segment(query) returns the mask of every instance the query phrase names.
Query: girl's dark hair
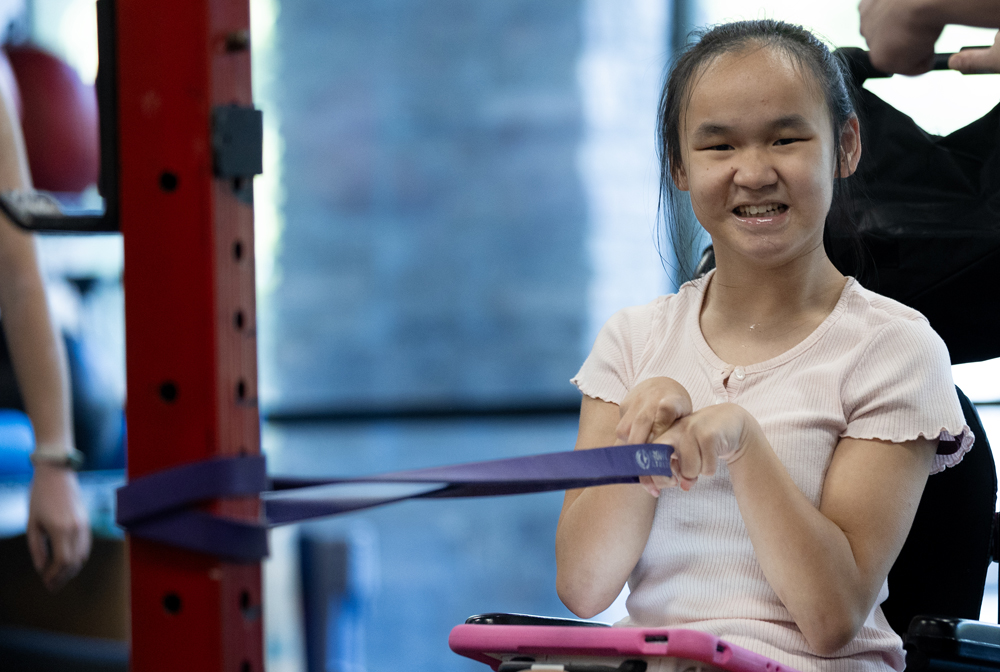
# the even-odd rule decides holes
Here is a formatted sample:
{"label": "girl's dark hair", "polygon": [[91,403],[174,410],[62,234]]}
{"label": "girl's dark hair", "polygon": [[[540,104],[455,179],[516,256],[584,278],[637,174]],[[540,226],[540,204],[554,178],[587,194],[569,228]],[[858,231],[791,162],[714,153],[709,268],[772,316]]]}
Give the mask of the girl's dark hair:
{"label": "girl's dark hair", "polygon": [[843,272],[858,273],[863,260],[858,226],[852,215],[853,179],[839,176],[842,128],[856,113],[852,83],[847,66],[816,37],[801,26],[766,19],[722,24],[696,34],[699,39],[677,56],[661,94],[658,112],[657,149],[660,165],[660,192],[658,209],[668,230],[677,262],[678,284],[691,277],[695,249],[690,249],[700,238],[697,224],[682,209],[678,191],[672,179],[672,167],[681,167],[680,122],[691,95],[693,79],[699,75],[707,64],[722,55],[755,47],[780,49],[799,66],[811,72],[824,94],[831,121],[837,176],[834,181],[833,200],[824,231],[824,243],[829,252],[831,235],[843,236],[852,241],[853,259],[840,260],[838,267]]}

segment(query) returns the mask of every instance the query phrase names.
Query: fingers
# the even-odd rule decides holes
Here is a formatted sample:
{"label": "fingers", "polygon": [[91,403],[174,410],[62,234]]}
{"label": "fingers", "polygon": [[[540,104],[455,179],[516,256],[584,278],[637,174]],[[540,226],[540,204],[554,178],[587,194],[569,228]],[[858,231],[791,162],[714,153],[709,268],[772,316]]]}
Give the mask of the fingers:
{"label": "fingers", "polygon": [[859,4],[860,31],[866,40],[872,65],[881,71],[911,75],[916,75],[930,70],[933,65],[935,43],[945,25],[927,19],[916,2],[901,2],[890,0],[864,0]]}
{"label": "fingers", "polygon": [[50,563],[51,554],[50,551],[50,543],[46,534],[36,525],[34,521],[29,521],[27,532],[27,541],[32,562],[37,573],[41,574]]}
{"label": "fingers", "polygon": [[662,490],[678,486],[678,481],[675,477],[655,476],[639,476],[639,483],[654,497],[659,497]]}
{"label": "fingers", "polygon": [[680,419],[666,432],[657,438],[655,442],[672,445],[674,450],[671,456],[671,468],[677,483],[683,491],[689,491],[701,476],[710,476],[715,474],[720,459],[728,463],[733,456],[739,455],[742,434],[747,413],[735,404],[722,404],[709,407]]}
{"label": "fingers", "polygon": [[89,554],[91,542],[89,524],[80,494],[75,474],[64,469],[39,465],[35,470],[29,502],[28,545],[33,563],[47,588],[56,591],[77,573]]}
{"label": "fingers", "polygon": [[654,405],[633,405],[624,415],[616,428],[616,435],[623,443],[638,444],[651,442],[655,437],[667,430],[680,415],[677,405],[671,400],[661,400]]}
{"label": "fingers", "polygon": [[55,592],[78,573],[89,553],[91,540],[88,528],[77,526],[51,531],[47,530],[37,521],[32,521],[27,530],[27,539],[31,558],[35,569],[40,575],[44,584],[48,590]]}
{"label": "fingers", "polygon": [[623,443],[647,443],[670,428],[676,420],[691,413],[692,409],[690,397],[685,389],[679,383],[669,378],[662,377],[647,379],[631,390],[621,405],[621,419],[616,428],[616,437]]}
{"label": "fingers", "polygon": [[51,561],[42,572],[42,578],[44,583],[49,590],[54,592],[61,588],[79,572],[86,558],[89,554],[90,544],[89,529],[76,527],[71,529],[65,529],[50,536],[52,549]]}
{"label": "fingers", "polygon": [[671,470],[676,478],[682,490],[689,491],[696,482],[701,472],[702,458],[698,445],[691,446],[689,441],[683,441],[684,447],[675,446],[675,450],[671,458]]}
{"label": "fingers", "polygon": [[949,68],[959,71],[965,74],[979,74],[1000,73],[1000,33],[998,33],[993,46],[985,49],[966,49],[952,55],[948,61]]}

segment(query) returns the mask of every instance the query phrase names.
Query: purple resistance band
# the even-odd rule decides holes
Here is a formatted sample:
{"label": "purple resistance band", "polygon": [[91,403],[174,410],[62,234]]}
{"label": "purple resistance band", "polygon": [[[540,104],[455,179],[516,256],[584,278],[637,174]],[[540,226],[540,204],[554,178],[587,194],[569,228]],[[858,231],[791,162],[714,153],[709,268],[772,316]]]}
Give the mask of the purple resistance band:
{"label": "purple resistance band", "polygon": [[[427,498],[476,497],[533,493],[621,483],[636,483],[641,475],[670,476],[671,446],[656,444],[640,444],[546,454],[350,478],[320,479],[268,477],[263,456],[219,458],[184,465],[139,478],[118,490],[117,523],[135,536],[236,561],[258,561],[267,555],[267,528],[325,516],[331,516],[408,499]],[[210,499],[262,495],[264,511],[263,522],[248,522],[212,515],[197,506]]]}

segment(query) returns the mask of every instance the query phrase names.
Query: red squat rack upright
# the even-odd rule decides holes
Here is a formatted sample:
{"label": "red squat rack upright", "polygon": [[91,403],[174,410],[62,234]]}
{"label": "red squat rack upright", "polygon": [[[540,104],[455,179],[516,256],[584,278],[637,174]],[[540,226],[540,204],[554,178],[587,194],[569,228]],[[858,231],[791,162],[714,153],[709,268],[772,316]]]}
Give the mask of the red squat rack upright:
{"label": "red squat rack upright", "polygon": [[[251,92],[248,0],[115,0],[112,6],[116,37],[120,228],[123,234],[128,402],[128,478],[133,479],[175,466],[222,456],[260,453],[257,396],[252,173],[241,168],[240,127],[255,123]],[[236,564],[132,537],[129,541],[131,581],[131,669],[135,672],[263,672],[261,563]],[[257,496],[211,503],[211,512],[256,521],[260,505]],[[249,147],[250,162],[260,162],[259,138],[256,149]]]}

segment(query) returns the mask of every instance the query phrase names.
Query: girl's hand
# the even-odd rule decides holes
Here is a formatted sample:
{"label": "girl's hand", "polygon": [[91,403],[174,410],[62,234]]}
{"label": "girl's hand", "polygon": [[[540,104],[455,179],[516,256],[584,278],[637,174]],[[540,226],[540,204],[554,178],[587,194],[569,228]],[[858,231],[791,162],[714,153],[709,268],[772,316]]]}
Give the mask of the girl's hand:
{"label": "girl's hand", "polygon": [[[676,381],[667,377],[656,377],[645,380],[634,387],[627,395],[620,406],[620,420],[616,428],[616,445],[648,443],[668,430],[676,421],[692,412],[692,402],[686,389]],[[656,483],[651,476],[641,476],[639,482],[656,497],[660,489],[677,485],[677,480],[673,477],[656,477]]]}
{"label": "girl's hand", "polygon": [[78,573],[90,553],[91,539],[87,513],[82,501],[76,473],[64,467],[40,464],[35,466],[30,497],[27,536],[30,554],[34,565],[47,589],[53,592],[57,590]]}
{"label": "girl's hand", "polygon": [[692,402],[686,389],[675,380],[665,377],[658,377],[645,380],[634,387],[627,395],[620,406],[620,420],[615,431],[619,445],[648,443],[671,427],[679,418],[689,415],[692,411]]}
{"label": "girl's hand", "polygon": [[669,478],[657,476],[639,478],[640,482],[655,498],[662,488],[678,485],[685,491],[690,490],[700,475],[714,475],[719,459],[730,464],[741,458],[749,446],[755,443],[750,440],[760,429],[755,419],[744,409],[736,404],[726,403],[706,407],[675,422],[671,428],[656,438],[654,442],[673,446],[674,451],[671,457],[671,466],[674,476]]}

